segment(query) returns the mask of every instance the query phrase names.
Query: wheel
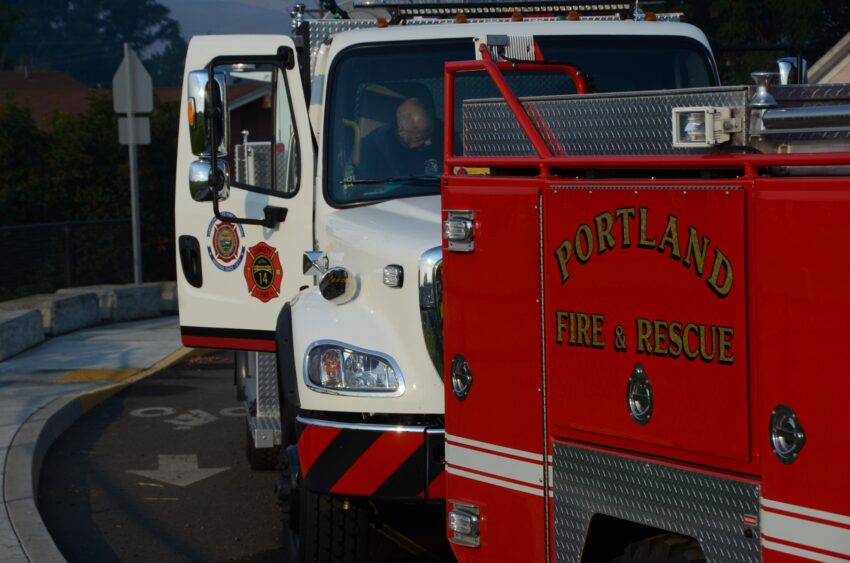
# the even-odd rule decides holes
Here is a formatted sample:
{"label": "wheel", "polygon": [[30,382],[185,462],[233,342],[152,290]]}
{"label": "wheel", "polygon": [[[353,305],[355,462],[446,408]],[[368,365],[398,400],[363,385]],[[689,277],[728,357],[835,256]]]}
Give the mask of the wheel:
{"label": "wheel", "polygon": [[299,487],[298,500],[299,516],[297,545],[298,563],[359,563],[367,561],[368,554],[369,518],[369,507],[364,501],[343,499],[309,492],[303,485]]}
{"label": "wheel", "polygon": [[268,448],[256,448],[254,442],[249,425],[246,419],[246,445],[245,449],[248,462],[252,470],[271,470],[276,468],[280,454],[280,448],[276,446]]}
{"label": "wheel", "polygon": [[611,563],[705,563],[705,558],[698,542],[690,538],[674,534],[664,534],[639,541],[626,546],[622,555],[614,559]]}

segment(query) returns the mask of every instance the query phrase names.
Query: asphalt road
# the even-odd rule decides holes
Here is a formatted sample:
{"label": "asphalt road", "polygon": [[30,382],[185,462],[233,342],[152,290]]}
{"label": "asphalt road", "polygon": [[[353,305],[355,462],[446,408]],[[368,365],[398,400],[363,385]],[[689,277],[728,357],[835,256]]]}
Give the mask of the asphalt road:
{"label": "asphalt road", "polygon": [[[39,510],[48,529],[68,562],[148,561],[287,562],[290,540],[281,523],[281,508],[272,492],[276,471],[251,471],[244,454],[245,420],[232,383],[232,353],[212,352],[196,355],[134,385],[87,413],[54,444],[44,461],[39,488]],[[436,562],[453,560],[443,537],[440,506],[427,511],[395,507],[384,510],[384,523],[372,526],[371,562]]]}

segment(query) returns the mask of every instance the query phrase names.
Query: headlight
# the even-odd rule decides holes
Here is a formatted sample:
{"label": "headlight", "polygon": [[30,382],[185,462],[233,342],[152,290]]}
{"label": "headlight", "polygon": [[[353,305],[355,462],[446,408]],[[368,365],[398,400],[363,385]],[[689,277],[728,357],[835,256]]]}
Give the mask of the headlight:
{"label": "headlight", "polygon": [[392,360],[384,356],[336,343],[316,343],[308,352],[305,363],[305,371],[308,385],[320,391],[349,394],[390,394],[394,396],[400,395],[404,390],[401,376]]}

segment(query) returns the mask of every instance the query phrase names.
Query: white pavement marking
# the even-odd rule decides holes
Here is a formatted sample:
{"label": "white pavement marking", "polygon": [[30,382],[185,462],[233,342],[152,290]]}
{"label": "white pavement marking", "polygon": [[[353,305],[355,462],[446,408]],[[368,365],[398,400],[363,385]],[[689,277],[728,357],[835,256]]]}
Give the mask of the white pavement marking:
{"label": "white pavement marking", "polygon": [[147,407],[145,408],[136,409],[130,412],[131,416],[146,418],[169,416],[176,413],[176,409],[169,407]]}
{"label": "white pavement marking", "polygon": [[128,470],[126,472],[176,486],[185,487],[230,469],[229,467],[217,468],[199,468],[197,454],[164,455],[160,454],[158,458],[158,470]]}
{"label": "white pavement marking", "polygon": [[164,422],[175,425],[175,430],[188,430],[218,420],[218,417],[199,409],[191,409],[188,412],[181,414],[174,418],[165,420]]}
{"label": "white pavement marking", "polygon": [[241,417],[247,414],[246,408],[243,406],[237,406],[239,407],[234,407],[222,409],[219,413],[220,415],[230,417]]}

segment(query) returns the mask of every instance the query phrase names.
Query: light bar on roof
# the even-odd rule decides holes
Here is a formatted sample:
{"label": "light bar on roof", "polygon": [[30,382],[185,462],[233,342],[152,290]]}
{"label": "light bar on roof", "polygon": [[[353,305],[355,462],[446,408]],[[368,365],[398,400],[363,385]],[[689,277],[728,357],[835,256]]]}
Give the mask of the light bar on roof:
{"label": "light bar on roof", "polygon": [[514,0],[493,0],[486,2],[478,0],[473,1],[455,0],[451,2],[439,3],[432,0],[355,0],[354,5],[359,8],[378,7],[398,11],[401,15],[416,16],[427,16],[452,15],[463,13],[470,16],[503,15],[516,12],[527,13],[567,13],[571,11],[592,14],[608,14],[632,11],[634,5],[630,2],[613,2],[586,0],[582,1],[542,1],[518,2]]}

